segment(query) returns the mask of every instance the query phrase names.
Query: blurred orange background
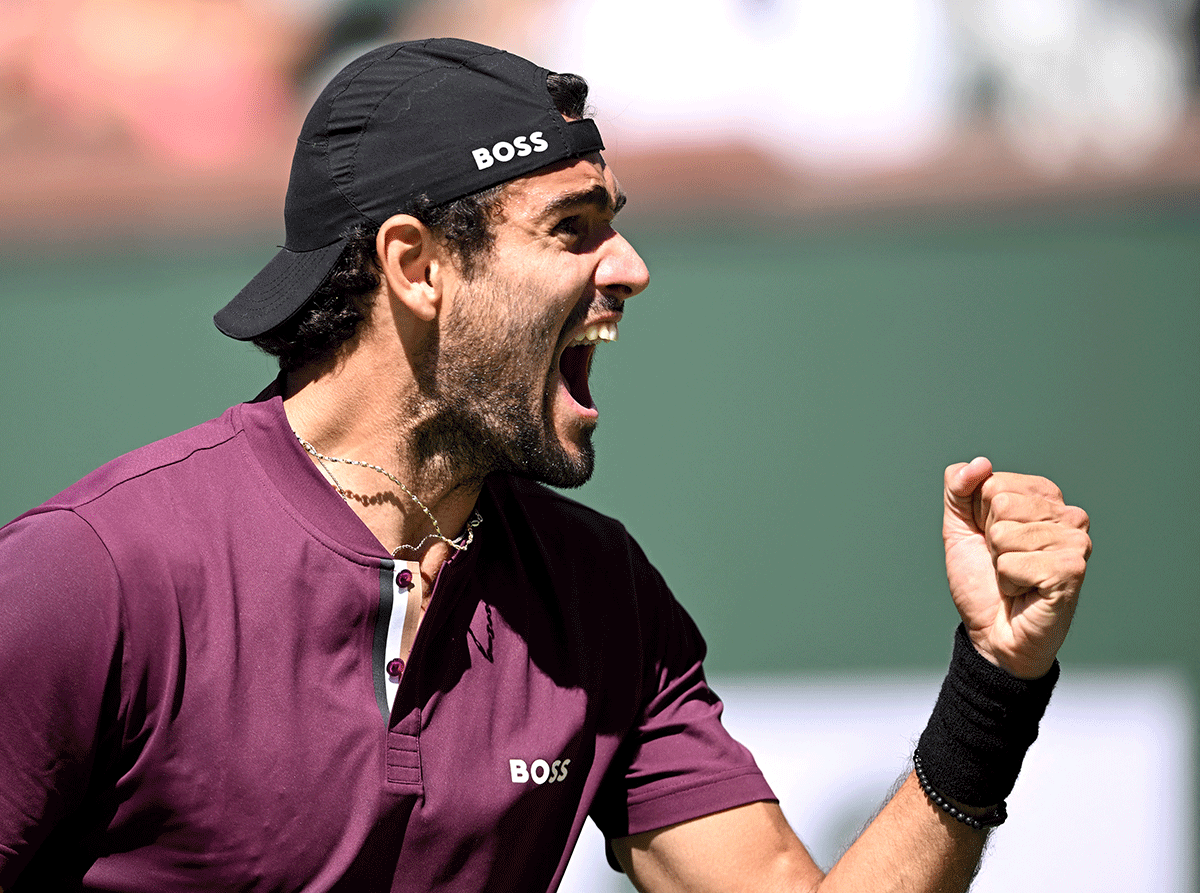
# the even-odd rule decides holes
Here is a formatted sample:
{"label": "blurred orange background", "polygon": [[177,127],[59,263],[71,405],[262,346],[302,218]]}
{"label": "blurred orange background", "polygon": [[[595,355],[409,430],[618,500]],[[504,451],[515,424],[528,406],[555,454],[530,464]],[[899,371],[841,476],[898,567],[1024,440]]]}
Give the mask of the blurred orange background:
{"label": "blurred orange background", "polygon": [[292,144],[309,100],[338,65],[372,44],[436,34],[467,37],[507,48],[558,70],[576,70],[592,81],[597,116],[636,209],[670,213],[683,209],[724,208],[789,215],[1101,196],[1183,196],[1200,188],[1200,113],[1197,109],[1196,3],[1172,0],[1114,3],[1097,0],[865,0],[837,5],[788,0],[445,0],[441,3],[312,0],[4,0],[0,19],[0,239],[35,242],[67,226],[73,238],[278,228]]}

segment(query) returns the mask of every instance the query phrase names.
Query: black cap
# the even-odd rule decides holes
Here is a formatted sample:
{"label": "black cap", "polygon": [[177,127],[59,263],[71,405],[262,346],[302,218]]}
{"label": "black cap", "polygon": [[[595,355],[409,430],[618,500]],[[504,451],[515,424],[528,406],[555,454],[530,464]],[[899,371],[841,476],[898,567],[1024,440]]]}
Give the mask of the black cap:
{"label": "black cap", "polygon": [[240,340],[251,339],[279,325],[299,310],[322,284],[342,252],[345,232],[359,223],[375,228],[423,195],[436,206],[535,171],[554,162],[601,150],[604,146],[593,120],[564,121],[546,87],[547,70],[508,52],[458,39],[430,39],[386,45],[367,53],[340,71],[320,94],[304,122],[294,155],[284,212],[286,245],[213,319],[220,332]]}

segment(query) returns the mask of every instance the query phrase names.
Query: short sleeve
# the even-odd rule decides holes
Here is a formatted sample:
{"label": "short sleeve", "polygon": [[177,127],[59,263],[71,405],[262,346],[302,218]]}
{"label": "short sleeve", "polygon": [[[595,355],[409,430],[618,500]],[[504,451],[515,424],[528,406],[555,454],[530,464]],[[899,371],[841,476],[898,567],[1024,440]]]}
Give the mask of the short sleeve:
{"label": "short sleeve", "polygon": [[647,582],[639,586],[638,601],[646,662],[644,673],[644,702],[637,725],[626,738],[618,758],[609,771],[590,815],[608,839],[645,832],[755,801],[776,799],[748,749],[733,739],[721,722],[722,703],[707,683],[702,663],[707,646],[692,619],[667,589],[657,572],[647,562],[638,575]]}
{"label": "short sleeve", "polygon": [[118,653],[120,623],[116,576],[107,552],[90,526],[70,510],[33,512],[0,529],[0,680],[0,813],[0,887],[9,889],[53,827],[79,805],[91,774],[107,696],[112,699],[121,668]]}

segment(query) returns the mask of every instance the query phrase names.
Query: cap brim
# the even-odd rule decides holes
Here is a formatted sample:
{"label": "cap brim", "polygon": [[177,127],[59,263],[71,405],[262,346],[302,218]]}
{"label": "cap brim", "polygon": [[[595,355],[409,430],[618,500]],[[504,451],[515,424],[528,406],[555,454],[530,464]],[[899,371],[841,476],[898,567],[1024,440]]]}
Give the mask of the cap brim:
{"label": "cap brim", "polygon": [[282,248],[268,264],[223,308],[214,315],[214,323],[223,334],[238,340],[249,340],[266,332],[287,320],[302,307],[325,280],[340,256],[345,244],[343,239],[329,245],[309,251],[298,252]]}

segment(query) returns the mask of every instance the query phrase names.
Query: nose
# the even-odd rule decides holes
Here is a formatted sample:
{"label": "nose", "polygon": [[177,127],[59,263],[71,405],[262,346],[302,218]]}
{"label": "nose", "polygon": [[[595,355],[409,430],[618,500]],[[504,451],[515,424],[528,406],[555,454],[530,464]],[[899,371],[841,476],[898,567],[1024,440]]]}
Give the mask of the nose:
{"label": "nose", "polygon": [[632,245],[619,233],[614,230],[604,243],[602,249],[603,255],[596,269],[596,285],[599,290],[622,301],[643,291],[649,284],[649,272],[647,266]]}

